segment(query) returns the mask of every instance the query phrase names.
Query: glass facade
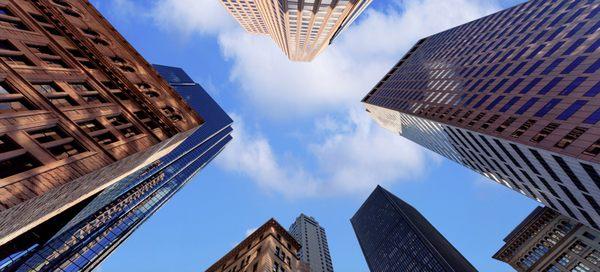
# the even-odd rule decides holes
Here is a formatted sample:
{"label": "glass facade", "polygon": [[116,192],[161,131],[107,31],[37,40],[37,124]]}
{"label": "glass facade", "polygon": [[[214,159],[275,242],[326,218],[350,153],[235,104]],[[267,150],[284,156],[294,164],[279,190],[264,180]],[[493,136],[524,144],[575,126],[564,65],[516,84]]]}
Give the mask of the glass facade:
{"label": "glass facade", "polygon": [[420,40],[390,71],[363,100],[369,113],[380,125],[474,170],[497,182],[532,198],[562,213],[598,229],[600,224],[600,151],[598,147],[600,128],[597,124],[600,108],[599,100],[595,97],[598,91],[600,56],[600,37],[597,32],[600,27],[600,4],[596,1],[579,1],[559,0],[555,1],[533,0]]}
{"label": "glass facade", "polygon": [[370,270],[374,272],[385,272],[408,271],[436,272],[447,271],[458,272],[477,271],[418,211],[417,210],[382,188],[378,186],[352,218],[351,222]]}
{"label": "glass facade", "polygon": [[[179,83],[193,89],[195,96],[183,95],[188,99],[193,99],[191,105],[205,120],[204,124],[187,132],[183,132],[165,141],[172,141],[177,143],[164,143],[160,148],[169,150],[143,167],[127,175],[101,192],[88,203],[51,238],[46,242],[34,245],[26,251],[5,260],[0,265],[0,271],[71,271],[90,270],[97,265],[142,223],[165,203],[222,150],[231,139],[231,120],[200,86],[192,81],[185,75],[186,82],[174,82],[173,87],[179,92]],[[179,69],[161,66],[160,72],[169,80],[168,71],[183,72]],[[125,161],[116,163],[129,163]]]}

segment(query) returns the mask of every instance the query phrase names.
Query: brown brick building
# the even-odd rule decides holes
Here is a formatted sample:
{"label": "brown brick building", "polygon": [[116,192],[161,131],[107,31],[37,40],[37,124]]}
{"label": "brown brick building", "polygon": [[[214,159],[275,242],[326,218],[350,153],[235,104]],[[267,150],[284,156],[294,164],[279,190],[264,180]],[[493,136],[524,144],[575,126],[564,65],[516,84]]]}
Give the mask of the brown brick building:
{"label": "brown brick building", "polygon": [[[87,0],[0,0],[0,218],[8,218],[44,195],[80,177],[144,150],[179,133],[198,127],[204,121],[155,70],[97,11]],[[7,232],[5,226],[15,227],[11,222],[1,222],[0,246],[62,211],[64,206],[46,212],[45,218],[28,218],[31,222]],[[80,199],[71,202],[83,201],[84,193]],[[123,173],[113,172],[115,177]]]}
{"label": "brown brick building", "polygon": [[208,272],[228,272],[233,271],[256,272],[272,271],[275,272],[310,272],[310,268],[307,264],[300,261],[298,254],[301,246],[275,219],[270,219],[234,248],[214,264],[205,271]]}

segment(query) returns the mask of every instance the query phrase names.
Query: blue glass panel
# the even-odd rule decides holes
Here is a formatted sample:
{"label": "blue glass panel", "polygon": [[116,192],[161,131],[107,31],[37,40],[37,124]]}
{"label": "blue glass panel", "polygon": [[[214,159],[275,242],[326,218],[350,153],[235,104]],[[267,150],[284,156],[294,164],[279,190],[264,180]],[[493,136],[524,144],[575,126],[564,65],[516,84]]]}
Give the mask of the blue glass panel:
{"label": "blue glass panel", "polygon": [[590,45],[590,47],[584,52],[588,53],[592,53],[600,47],[600,39],[597,40],[593,43]]}
{"label": "blue glass panel", "polygon": [[506,97],[504,96],[500,96],[498,97],[491,102],[486,108],[486,110],[491,110],[500,102]]}
{"label": "blue glass panel", "polygon": [[600,82],[599,82],[595,84],[589,91],[584,94],[584,96],[589,97],[593,97],[600,93]]}
{"label": "blue glass panel", "polygon": [[561,74],[566,74],[570,73],[580,65],[587,57],[588,56],[581,56],[579,57],[578,57],[561,72]]}
{"label": "blue glass panel", "polygon": [[552,90],[563,78],[561,77],[557,77],[553,79],[545,86],[537,93],[539,94],[545,94]]}
{"label": "blue glass panel", "polygon": [[535,71],[539,66],[545,62],[545,60],[539,60],[529,68],[524,74],[525,75],[529,75]]}
{"label": "blue glass panel", "polygon": [[591,124],[596,124],[599,120],[600,122],[600,108],[599,108],[587,118],[584,121],[584,123]]}
{"label": "blue glass panel", "polygon": [[566,39],[570,38],[574,35],[580,30],[581,30],[586,23],[587,22],[581,22],[577,24],[572,30],[567,33],[564,38]]}
{"label": "blue glass panel", "polygon": [[498,91],[507,81],[508,83],[508,79],[504,78],[506,79],[502,79],[491,91],[491,93],[494,93]]}
{"label": "blue glass panel", "polygon": [[544,70],[541,74],[544,75],[546,75],[552,72],[558,65],[564,61],[564,58],[557,58],[549,65]]}
{"label": "blue glass panel", "polygon": [[488,98],[489,100],[490,95],[485,95],[480,101],[476,103],[476,104],[472,107],[476,109],[477,108],[487,101]]}
{"label": "blue glass panel", "polygon": [[509,76],[513,76],[524,67],[527,63],[528,62],[522,62],[510,72]]}
{"label": "blue glass panel", "polygon": [[520,97],[514,97],[506,103],[500,110],[500,112],[505,112],[513,106],[516,102],[520,100]]}
{"label": "blue glass panel", "polygon": [[542,78],[535,78],[521,90],[520,94],[524,94],[529,92],[534,86],[542,80]]}
{"label": "blue glass panel", "polygon": [[597,71],[600,67],[600,59],[597,59],[593,64],[584,71],[584,73],[593,73]]}
{"label": "blue glass panel", "polygon": [[588,78],[584,77],[578,77],[562,91],[559,95],[567,95],[569,94],[585,81]]}
{"label": "blue glass panel", "polygon": [[552,99],[537,112],[535,114],[536,117],[543,117],[557,105],[562,99]]}
{"label": "blue glass panel", "polygon": [[564,55],[569,55],[573,53],[579,46],[585,42],[586,38],[580,38],[571,45],[563,54]]}
{"label": "blue glass panel", "polygon": [[517,110],[516,114],[523,114],[525,112],[539,100],[539,98],[535,97],[530,99],[522,106]]}
{"label": "blue glass panel", "polygon": [[561,113],[557,118],[559,120],[566,120],[568,119],[582,107],[588,102],[585,100],[577,100],[570,106]]}
{"label": "blue glass panel", "polygon": [[463,106],[467,106],[468,105],[476,98],[477,98],[478,95],[476,94],[474,95],[466,101],[463,105]]}
{"label": "blue glass panel", "polygon": [[504,93],[508,93],[512,92],[512,90],[516,89],[516,88],[524,79],[525,78],[520,78],[518,79],[509,86],[504,92]]}

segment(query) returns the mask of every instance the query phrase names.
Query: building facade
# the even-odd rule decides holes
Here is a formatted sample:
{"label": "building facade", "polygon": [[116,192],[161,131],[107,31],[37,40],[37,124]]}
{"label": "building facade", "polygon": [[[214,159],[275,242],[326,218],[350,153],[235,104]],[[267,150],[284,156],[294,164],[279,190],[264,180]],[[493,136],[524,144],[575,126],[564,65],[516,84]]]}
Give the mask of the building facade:
{"label": "building facade", "polygon": [[350,220],[369,268],[371,272],[422,271],[451,272],[462,272],[477,271],[418,211],[408,204],[381,187],[377,187]]}
{"label": "building facade", "polygon": [[600,232],[582,224],[549,208],[538,207],[504,239],[505,245],[495,254],[494,258],[507,263],[519,272],[534,271],[563,272],[578,271],[576,272],[600,271]]}
{"label": "building facade", "polygon": [[310,265],[311,272],[333,272],[333,267],[329,250],[325,229],[319,225],[315,218],[301,214],[294,222],[289,229],[290,234],[296,239],[302,247],[299,252],[300,260]]}
{"label": "building facade", "polygon": [[[0,2],[0,169],[0,255],[0,269],[43,271],[66,264],[65,258],[73,258],[75,247],[92,246],[90,241],[78,241],[75,236],[91,235],[107,244],[104,235],[110,235],[110,246],[103,244],[92,253],[86,251],[87,262],[78,261],[79,270],[88,269],[121,241],[165,201],[228,142],[231,121],[209,97],[200,102],[205,108],[193,108],[157,72],[86,0],[9,0]],[[120,224],[121,232],[117,235],[108,231],[119,220],[128,220],[126,227]],[[178,172],[173,172],[174,163],[188,163]],[[48,255],[48,246],[60,250]],[[97,207],[103,207],[105,214],[101,215]]]}
{"label": "building facade", "polygon": [[236,271],[259,272],[267,271],[271,272],[309,272],[306,265],[302,263],[298,257],[298,252],[301,246],[276,220],[270,219],[205,271],[208,272],[223,272]]}
{"label": "building facade", "polygon": [[318,1],[302,0],[298,1],[280,0],[220,0],[227,10],[248,33],[269,35],[283,51],[290,60],[297,61],[310,61],[328,46],[339,33],[350,25],[362,12],[370,4],[371,0],[328,0]]}
{"label": "building facade", "polygon": [[388,73],[363,100],[369,113],[380,125],[516,191],[597,229],[600,223],[600,118],[600,50],[600,15],[600,3],[596,1],[555,1],[533,0],[420,40]]}

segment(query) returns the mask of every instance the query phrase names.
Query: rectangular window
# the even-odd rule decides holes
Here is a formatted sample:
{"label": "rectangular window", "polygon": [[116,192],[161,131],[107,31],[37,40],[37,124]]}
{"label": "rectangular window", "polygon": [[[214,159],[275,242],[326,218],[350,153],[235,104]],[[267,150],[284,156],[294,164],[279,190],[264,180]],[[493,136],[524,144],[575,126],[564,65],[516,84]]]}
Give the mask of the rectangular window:
{"label": "rectangular window", "polygon": [[537,143],[541,142],[544,139],[560,126],[559,124],[555,123],[550,123],[539,132],[536,136],[532,137],[532,138],[530,141]]}
{"label": "rectangular window", "polygon": [[9,9],[6,7],[0,7],[0,14],[5,16],[0,17],[0,26],[16,29],[28,31],[29,30],[31,30]]}
{"label": "rectangular window", "polygon": [[30,131],[28,133],[31,137],[39,143],[43,145],[57,160],[63,159],[86,151],[84,148],[61,128],[57,126],[47,128]]}
{"label": "rectangular window", "polygon": [[585,100],[577,100],[560,114],[557,118],[559,120],[566,120],[568,119],[581,108],[588,102]]}
{"label": "rectangular window", "polygon": [[64,91],[63,90],[59,88],[56,84],[52,82],[47,82],[49,83],[39,83],[33,84],[34,88],[40,93],[45,94],[59,93]]}
{"label": "rectangular window", "polygon": [[0,173],[0,178],[6,178],[32,169],[38,167],[42,165],[35,157],[28,153],[24,153],[24,154],[11,157],[0,160],[0,169],[4,169]]}
{"label": "rectangular window", "polygon": [[537,117],[543,117],[549,112],[559,103],[563,100],[561,99],[551,99],[548,103],[541,108],[538,112],[536,112],[534,116]]}
{"label": "rectangular window", "polygon": [[537,93],[541,95],[542,95],[547,93],[553,89],[563,78],[561,77],[557,77],[555,78],[554,78]]}
{"label": "rectangular window", "polygon": [[85,150],[81,145],[74,141],[71,142],[51,147],[48,148],[48,151],[58,160],[64,159],[75,155],[84,152]]}
{"label": "rectangular window", "polygon": [[558,94],[560,95],[568,95],[584,82],[587,78],[585,77],[578,77],[572,81],[563,91]]}
{"label": "rectangular window", "polygon": [[586,38],[580,38],[571,45],[563,54],[564,55],[571,55],[579,46],[585,42]]}
{"label": "rectangular window", "polygon": [[12,43],[7,40],[0,40],[0,50],[13,51],[19,51]]}
{"label": "rectangular window", "polygon": [[105,128],[99,121],[95,120],[89,120],[91,121],[87,121],[78,123],[78,124],[80,127],[81,128],[88,133],[105,129]]}
{"label": "rectangular window", "polygon": [[564,61],[564,58],[557,58],[549,65],[543,70],[541,74],[544,75],[546,75],[552,72],[558,65]]}
{"label": "rectangular window", "polygon": [[516,111],[517,112],[515,113],[520,115],[526,112],[529,108],[535,104],[536,104],[539,99],[540,98],[535,97],[530,99],[529,99],[523,106]]}
{"label": "rectangular window", "polygon": [[498,132],[502,132],[514,122],[514,121],[518,119],[514,117],[509,117],[506,121],[501,124],[496,130]]}
{"label": "rectangular window", "polygon": [[486,121],[481,127],[481,128],[485,129],[489,128],[489,126],[495,122],[500,116],[501,115],[494,115]]}
{"label": "rectangular window", "polygon": [[562,74],[569,74],[579,66],[587,57],[588,56],[581,56],[579,57],[578,57],[569,64],[561,73]]}
{"label": "rectangular window", "polygon": [[600,139],[595,142],[583,152],[584,154],[592,156],[598,156],[596,155],[600,154]]}
{"label": "rectangular window", "polygon": [[584,94],[584,96],[589,97],[595,97],[599,92],[600,94],[600,82],[598,82],[588,91]]}
{"label": "rectangular window", "polygon": [[505,112],[511,108],[516,102],[520,100],[520,97],[513,97],[500,109],[500,112]]}
{"label": "rectangular window", "polygon": [[515,131],[511,134],[511,136],[517,138],[524,134],[528,129],[536,123],[536,120],[530,119],[529,119]]}
{"label": "rectangular window", "polygon": [[595,124],[599,121],[600,121],[600,108],[594,112],[587,118],[584,121],[584,123],[590,124],[594,125]]}
{"label": "rectangular window", "polygon": [[486,110],[491,110],[500,102],[506,97],[504,96],[500,96],[498,97],[491,102],[486,108]]}
{"label": "rectangular window", "polygon": [[555,147],[561,148],[563,149],[570,145],[570,144],[578,138],[584,133],[587,131],[587,128],[581,127],[576,127],[561,139],[559,142],[555,144]]}
{"label": "rectangular window", "polygon": [[35,64],[28,58],[23,55],[14,55],[0,54],[0,58],[5,61],[8,65],[13,66],[35,66]]}
{"label": "rectangular window", "polygon": [[93,137],[96,142],[102,145],[107,145],[118,141],[116,137],[111,133],[110,132],[106,132],[106,133],[101,134]]}
{"label": "rectangular window", "polygon": [[47,143],[63,139],[69,137],[67,133],[59,127],[55,126],[55,127],[41,129],[37,130],[29,131],[28,134],[39,143]]}
{"label": "rectangular window", "polygon": [[524,94],[529,92],[533,87],[543,79],[539,78],[535,78],[520,91],[520,94]]}

